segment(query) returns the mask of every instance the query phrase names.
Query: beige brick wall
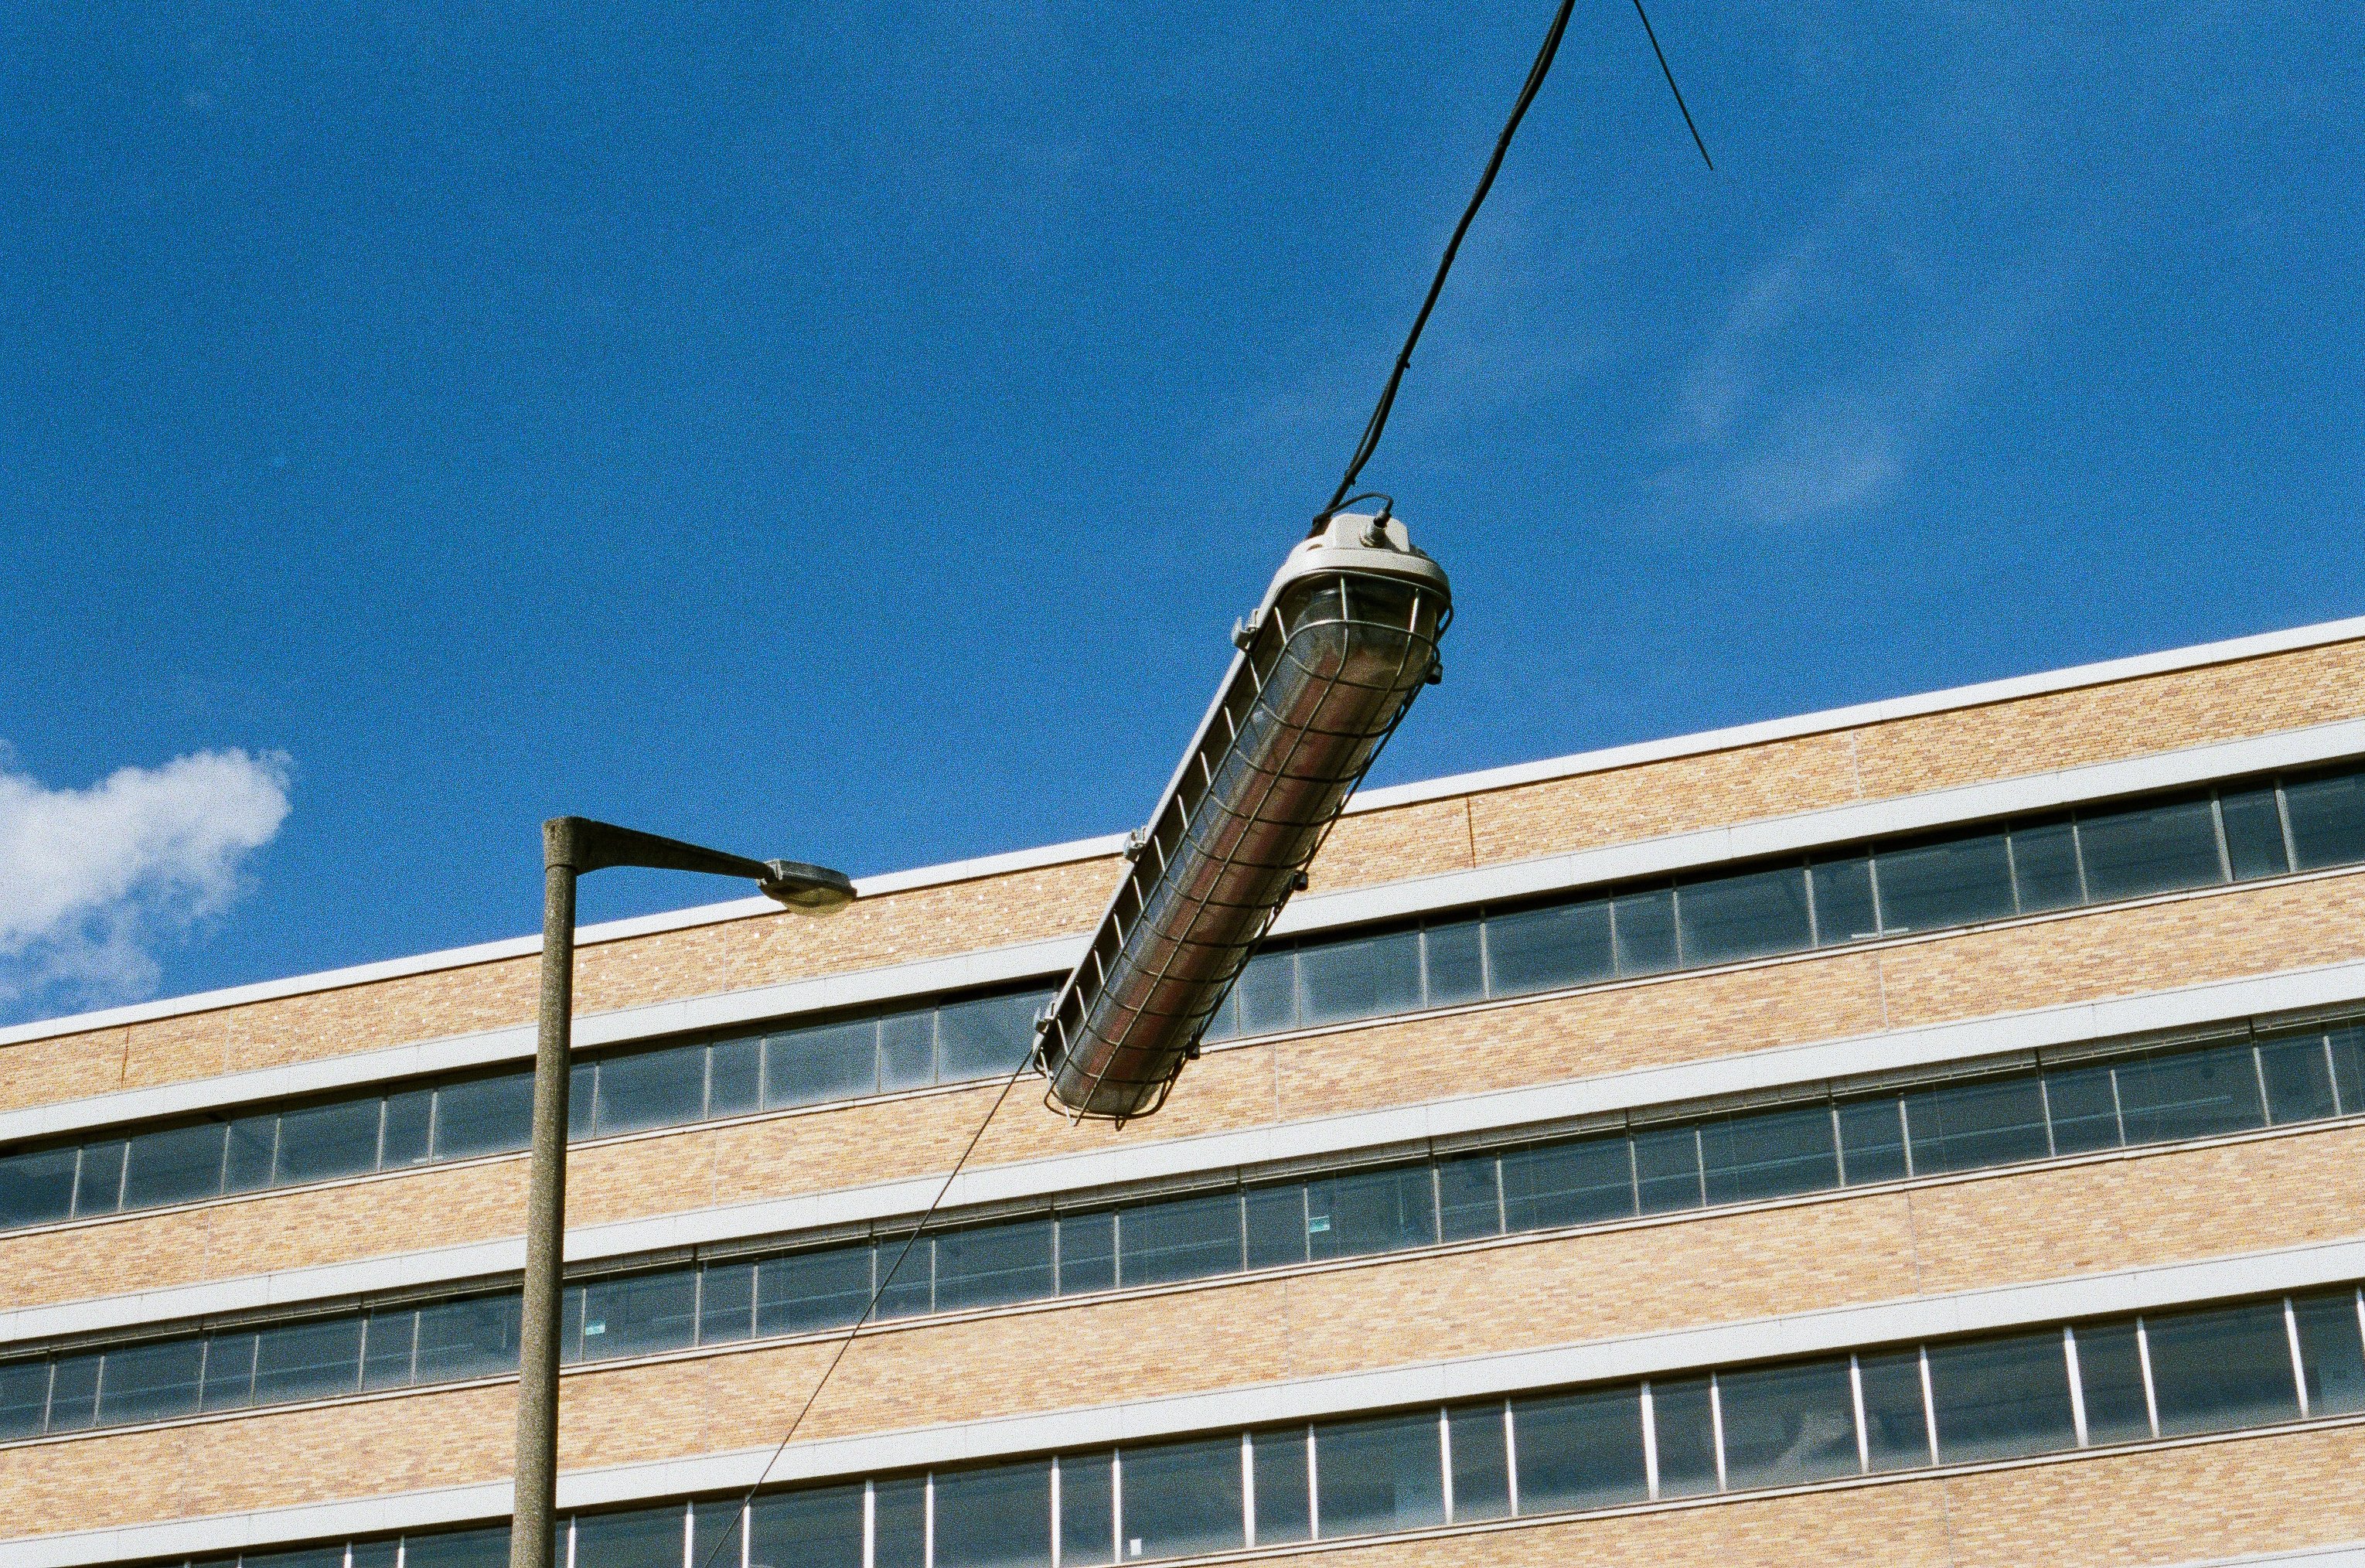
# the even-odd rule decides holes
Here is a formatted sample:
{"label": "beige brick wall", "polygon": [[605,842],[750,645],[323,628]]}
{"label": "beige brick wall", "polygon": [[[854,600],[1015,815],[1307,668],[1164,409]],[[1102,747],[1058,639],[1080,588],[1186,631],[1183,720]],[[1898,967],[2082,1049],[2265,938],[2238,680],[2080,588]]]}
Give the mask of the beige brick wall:
{"label": "beige brick wall", "polygon": [[[1260,1383],[1456,1356],[1501,1352],[2356,1236],[2365,1128],[2338,1127],[2277,1139],[1740,1213],[1709,1213],[1648,1226],[1324,1271],[1216,1283],[1165,1294],[905,1328],[864,1338],[846,1357],[802,1429],[811,1439]],[[35,1496],[62,1486],[113,1521],[173,1516],[193,1496],[208,1511],[382,1491],[387,1454],[401,1456],[408,1485],[494,1479],[506,1472],[508,1449],[465,1422],[505,1420],[493,1391],[460,1390],[77,1439],[0,1451],[0,1494]],[[835,1346],[819,1342],[592,1371],[565,1383],[565,1463],[576,1468],[765,1445],[803,1399]],[[153,1472],[184,1469],[181,1493]],[[5,1524],[6,1534],[57,1527]]]}
{"label": "beige brick wall", "polygon": [[[2123,910],[1720,974],[1687,976],[1486,1011],[1216,1051],[1190,1069],[1166,1113],[1116,1133],[1100,1123],[1073,1126],[1044,1111],[1032,1081],[1020,1084],[981,1143],[974,1163],[985,1165],[1435,1099],[1447,1085],[1463,1093],[1541,1083],[1788,1044],[2334,961],[2365,953],[2365,876],[2347,876]],[[0,1238],[0,1261],[20,1303],[70,1300],[515,1234],[521,1207],[519,1160],[248,1198],[179,1214],[127,1216],[101,1224]],[[981,1088],[584,1148],[570,1162],[570,1216],[578,1226],[839,1187],[947,1168],[997,1091]]]}
{"label": "beige brick wall", "polygon": [[[2365,712],[2365,644],[2348,643],[2226,665],[1356,815],[1340,823],[1314,873],[1324,890],[1362,885],[2293,727]],[[588,1012],[912,960],[1081,930],[1096,916],[1115,879],[1116,862],[1100,859],[883,896],[827,923],[772,915],[596,946],[583,950],[577,1005]],[[531,1017],[534,959],[484,964],[0,1048],[0,1108],[34,1104],[521,1023]]]}

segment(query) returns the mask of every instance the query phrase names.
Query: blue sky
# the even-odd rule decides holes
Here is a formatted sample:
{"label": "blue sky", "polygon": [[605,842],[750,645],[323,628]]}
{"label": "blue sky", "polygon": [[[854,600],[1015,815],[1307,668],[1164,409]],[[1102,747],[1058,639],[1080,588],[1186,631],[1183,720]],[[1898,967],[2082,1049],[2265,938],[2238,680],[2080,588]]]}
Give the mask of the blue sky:
{"label": "blue sky", "polygon": [[[1331,486],[1547,18],[1544,0],[1394,4],[544,5],[174,6],[7,7],[0,504],[10,566],[0,599],[0,1022],[522,934],[538,918],[538,821],[571,812],[864,874],[1117,830],[1144,816],[1230,651],[1224,637]],[[1587,0],[1453,279],[1366,482],[1386,490],[1457,585],[1445,684],[1425,697],[1376,776],[1408,779],[2362,612],[2365,63],[2355,6],[1998,6],[1660,0],[1653,16],[1719,165],[1702,169],[1624,0]],[[728,884],[617,871],[585,883],[587,919],[710,902]]]}

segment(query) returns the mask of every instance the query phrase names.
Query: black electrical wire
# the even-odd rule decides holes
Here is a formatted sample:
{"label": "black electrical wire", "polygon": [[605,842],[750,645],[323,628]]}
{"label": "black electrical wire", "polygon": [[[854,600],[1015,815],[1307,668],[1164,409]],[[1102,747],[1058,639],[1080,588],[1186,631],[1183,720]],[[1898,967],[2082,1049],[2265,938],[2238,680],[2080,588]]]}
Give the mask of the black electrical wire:
{"label": "black electrical wire", "polygon": [[878,1274],[876,1285],[861,1314],[851,1326],[753,1483],[741,1495],[734,1525],[722,1533],[697,1568],[712,1568],[722,1551],[748,1524],[748,1506],[773,1472],[801,1426],[868,1323],[872,1319],[888,1286],[898,1274],[1020,1078],[1026,1074],[1033,1060],[1031,1053],[1011,1072],[891,1266]]}
{"label": "black electrical wire", "polygon": [[[1460,247],[1498,174],[1513,137],[1548,75],[1573,10],[1574,0],[1562,0],[1473,196],[1452,235],[1426,296],[1350,464],[1325,508],[1316,517],[1308,537],[1320,532],[1345,503],[1345,498],[1377,447],[1415,347],[1439,299]],[[1642,9],[1642,0],[1633,1],[1682,115],[1705,161],[1714,167]]]}

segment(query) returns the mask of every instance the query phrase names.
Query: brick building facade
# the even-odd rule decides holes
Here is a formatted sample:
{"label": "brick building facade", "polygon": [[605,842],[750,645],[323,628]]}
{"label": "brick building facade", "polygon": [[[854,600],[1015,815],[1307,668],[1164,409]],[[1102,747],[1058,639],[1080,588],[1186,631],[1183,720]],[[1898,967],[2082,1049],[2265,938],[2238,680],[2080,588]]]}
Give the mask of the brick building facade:
{"label": "brick building facade", "polygon": [[[2330,1563],[2365,1538],[2359,1155],[2365,1130],[2365,622],[2353,621],[1362,795],[1162,1114],[1116,1131],[1054,1117],[1022,1081],[919,1239],[911,1228],[1026,1050],[1026,1023],[1096,917],[1119,865],[1115,837],[880,879],[836,921],[785,919],[760,899],[584,931],[560,1497],[571,1568],[1068,1568],[1153,1559],[1458,1563],[2205,1563],[2274,1552]],[[526,940],[0,1030],[0,1568],[191,1562],[252,1568],[467,1568],[499,1562],[508,1488],[534,944]],[[874,1296],[878,1304],[788,1449],[773,1445]]]}

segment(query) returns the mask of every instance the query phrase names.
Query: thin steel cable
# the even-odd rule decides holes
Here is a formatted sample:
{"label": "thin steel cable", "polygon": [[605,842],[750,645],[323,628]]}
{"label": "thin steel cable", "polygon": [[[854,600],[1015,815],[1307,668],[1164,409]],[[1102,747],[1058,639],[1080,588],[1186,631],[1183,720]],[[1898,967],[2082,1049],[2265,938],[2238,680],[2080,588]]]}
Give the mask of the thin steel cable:
{"label": "thin steel cable", "polygon": [[[1562,1],[1478,184],[1446,247],[1427,294],[1349,465],[1326,506],[1316,517],[1307,537],[1319,533],[1330,517],[1338,511],[1378,445],[1414,349],[1440,297],[1448,274],[1466,234],[1497,175],[1512,139],[1548,75],[1573,9],[1574,0]],[[1685,120],[1705,161],[1709,155],[1645,15],[1644,28]],[[1642,15],[1641,0],[1634,0],[1638,15]]]}
{"label": "thin steel cable", "polygon": [[863,1312],[846,1331],[815,1384],[752,1484],[740,1495],[734,1524],[723,1531],[697,1568],[712,1568],[725,1545],[747,1529],[750,1505],[790,1445],[795,1434],[879,1306],[890,1282],[893,1281],[940,1206],[1018,1081],[1026,1075],[1032,1055],[1028,1051],[1011,1072],[891,1267],[881,1272]]}

